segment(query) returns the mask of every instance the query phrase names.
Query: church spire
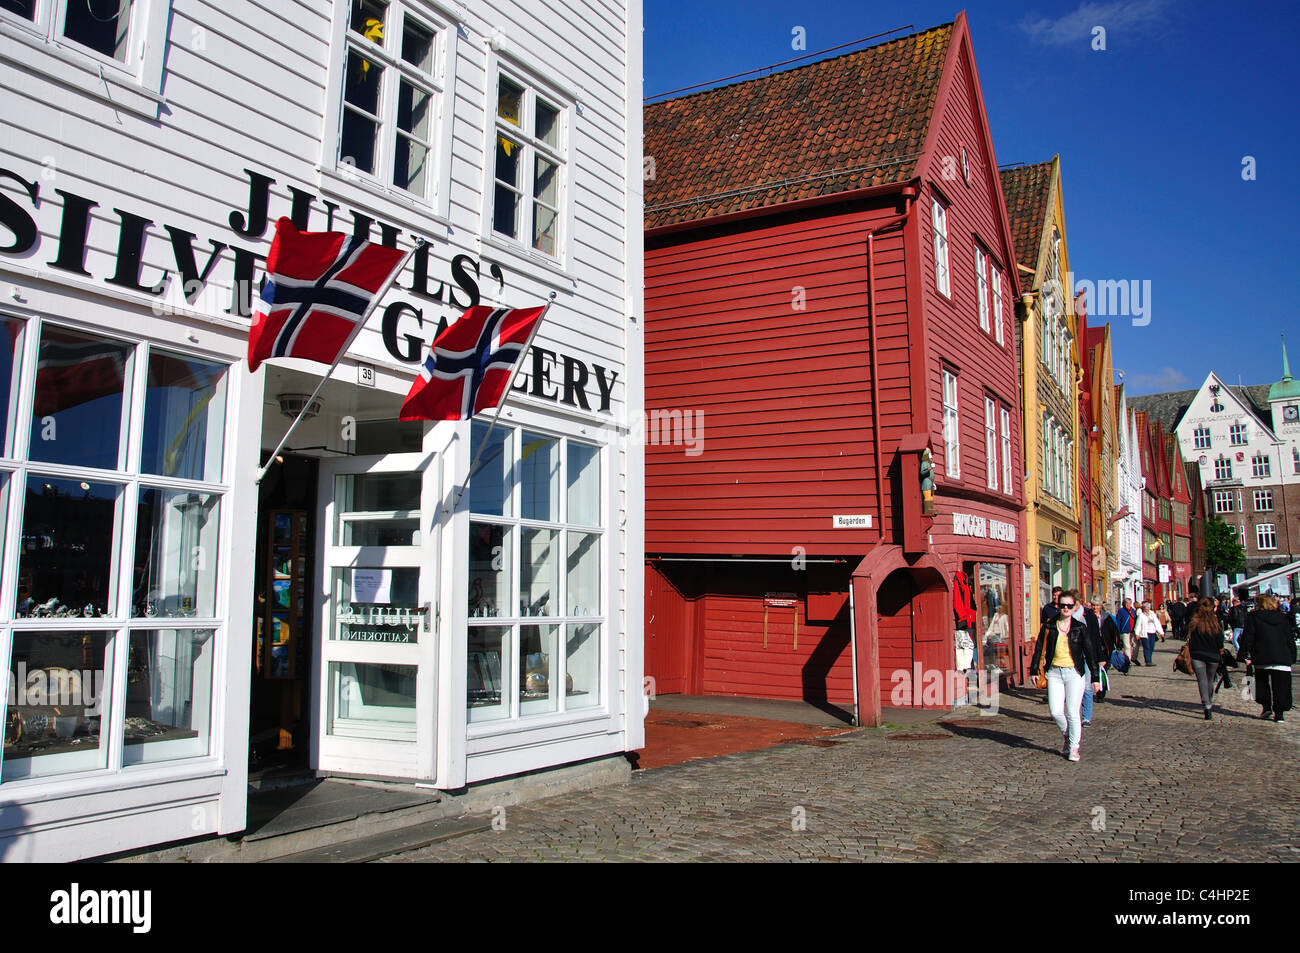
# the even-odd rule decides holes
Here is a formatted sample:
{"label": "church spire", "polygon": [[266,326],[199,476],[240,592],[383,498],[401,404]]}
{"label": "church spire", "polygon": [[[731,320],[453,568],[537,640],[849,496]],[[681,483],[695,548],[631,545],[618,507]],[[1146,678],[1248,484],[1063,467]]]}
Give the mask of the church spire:
{"label": "church spire", "polygon": [[1285,343],[1285,335],[1282,333],[1282,352],[1283,374],[1283,382],[1292,381],[1292,376],[1290,371]]}

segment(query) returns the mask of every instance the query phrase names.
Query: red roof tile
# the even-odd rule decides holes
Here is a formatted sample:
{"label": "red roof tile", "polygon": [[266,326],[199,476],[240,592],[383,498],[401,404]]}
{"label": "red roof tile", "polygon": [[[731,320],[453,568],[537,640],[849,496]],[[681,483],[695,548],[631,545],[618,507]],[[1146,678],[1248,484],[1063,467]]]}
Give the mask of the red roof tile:
{"label": "red roof tile", "polygon": [[652,228],[913,178],[922,152],[954,25],[948,24],[883,44],[772,75],[646,106],[644,154],[653,161],[654,175],[645,182],[645,227]]}
{"label": "red roof tile", "polygon": [[1000,170],[1000,176],[1018,263],[1037,271],[1039,250],[1047,213],[1047,205],[1053,174],[1054,159],[1041,163]]}

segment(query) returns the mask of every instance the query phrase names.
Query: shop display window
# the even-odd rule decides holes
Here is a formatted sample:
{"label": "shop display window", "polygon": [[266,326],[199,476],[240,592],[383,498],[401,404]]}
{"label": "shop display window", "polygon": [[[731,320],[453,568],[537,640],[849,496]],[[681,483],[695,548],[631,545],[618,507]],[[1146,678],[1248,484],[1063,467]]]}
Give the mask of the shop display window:
{"label": "shop display window", "polygon": [[[601,499],[600,448],[564,437],[505,427],[495,428],[489,437],[487,425],[473,424],[471,454],[481,459],[471,478],[468,668],[467,699],[470,723],[558,713],[601,705],[603,505]],[[476,488],[480,478],[487,482],[487,489]]]}
{"label": "shop display window", "polygon": [[216,611],[217,540],[220,497],[214,494],[141,488],[139,495],[135,557],[136,582],[133,588],[133,615],[137,617],[213,617]]}
{"label": "shop display window", "polygon": [[[219,616],[220,521],[228,487],[222,483],[227,433],[227,366],[212,361],[62,327],[43,319],[2,319],[8,353],[0,353],[0,390],[8,400],[0,469],[0,502],[18,493],[13,524],[0,517],[0,536],[17,573],[1,582],[0,657],[9,668],[9,693],[3,707],[5,742],[2,776],[4,783],[211,755],[212,707],[219,688],[213,665],[224,630],[212,621]],[[35,360],[25,365],[22,351],[35,347]]]}
{"label": "shop display window", "polygon": [[998,675],[1012,670],[1012,634],[1009,577],[1009,567],[1001,564],[980,563],[978,575],[980,609],[983,635],[983,654],[984,666],[989,675],[989,684],[996,684]]}
{"label": "shop display window", "polygon": [[31,475],[28,479],[23,514],[15,615],[20,618],[97,617],[114,614],[114,583],[117,567],[114,548],[118,503],[123,487],[111,484]]}
{"label": "shop display window", "polygon": [[103,724],[110,710],[111,633],[90,631],[63,631],[55,632],[20,632],[13,634],[9,668],[2,775],[4,782],[106,768],[108,755]]}
{"label": "shop display window", "polygon": [[123,405],[128,371],[134,349],[130,344],[103,340],[46,324],[41,333],[31,430],[29,457],[35,461],[113,470],[120,465]]}
{"label": "shop display window", "polygon": [[213,668],[215,651],[215,630],[210,629],[133,631],[130,636],[127,669],[123,764],[140,764],[203,756],[208,753],[212,711]]}

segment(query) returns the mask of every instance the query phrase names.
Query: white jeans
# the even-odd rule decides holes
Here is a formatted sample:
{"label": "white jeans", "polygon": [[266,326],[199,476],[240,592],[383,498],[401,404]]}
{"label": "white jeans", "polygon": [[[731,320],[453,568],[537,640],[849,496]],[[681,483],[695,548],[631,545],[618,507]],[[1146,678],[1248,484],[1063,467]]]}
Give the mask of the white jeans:
{"label": "white jeans", "polygon": [[1049,710],[1062,733],[1068,732],[1070,749],[1075,749],[1079,747],[1081,735],[1081,705],[1084,688],[1083,678],[1074,667],[1054,667],[1047,669],[1047,691]]}

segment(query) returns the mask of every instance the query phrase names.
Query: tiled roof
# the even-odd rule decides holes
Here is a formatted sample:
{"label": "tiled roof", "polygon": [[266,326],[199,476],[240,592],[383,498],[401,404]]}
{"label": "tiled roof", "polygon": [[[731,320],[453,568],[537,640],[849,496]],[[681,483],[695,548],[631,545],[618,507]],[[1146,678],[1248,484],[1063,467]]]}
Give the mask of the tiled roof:
{"label": "tiled roof", "polygon": [[[1146,412],[1152,419],[1160,422],[1167,431],[1173,431],[1200,390],[1196,389],[1128,397],[1129,407]],[[1228,389],[1268,428],[1272,427],[1268,398],[1269,385],[1227,385]]]}
{"label": "tiled roof", "polygon": [[906,181],[913,177],[923,148],[953,30],[951,23],[869,48],[767,76],[649,105],[645,109],[644,153],[654,172],[645,181],[645,227],[652,228],[871,186]]}
{"label": "tiled roof", "polygon": [[1018,263],[1037,271],[1041,239],[1046,220],[1048,198],[1052,181],[1054,160],[1000,170],[1000,176]]}

